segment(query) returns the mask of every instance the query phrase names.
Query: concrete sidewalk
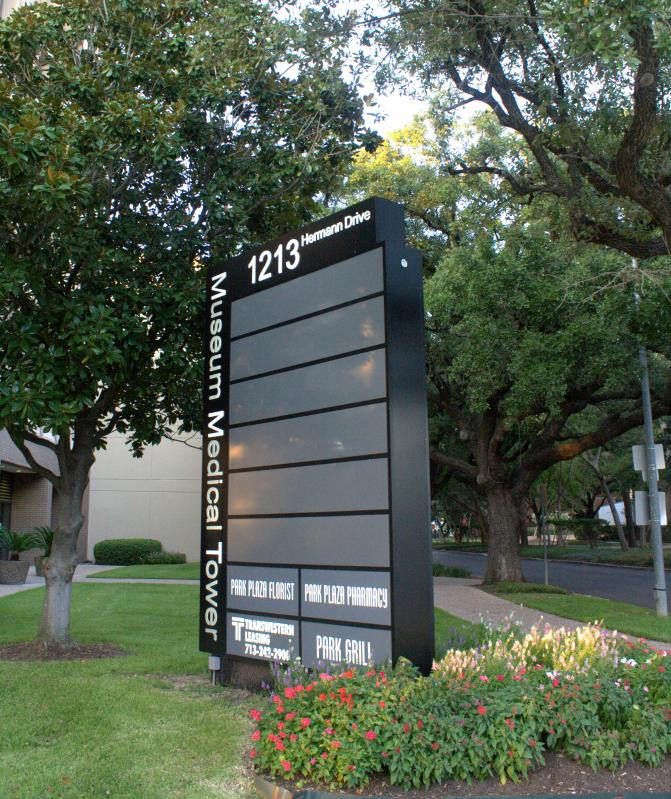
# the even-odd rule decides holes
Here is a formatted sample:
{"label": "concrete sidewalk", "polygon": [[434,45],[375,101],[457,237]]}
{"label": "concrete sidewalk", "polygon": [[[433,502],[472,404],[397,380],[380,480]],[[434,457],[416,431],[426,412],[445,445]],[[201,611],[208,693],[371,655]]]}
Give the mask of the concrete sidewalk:
{"label": "concrete sidewalk", "polygon": [[[518,623],[524,631],[528,631],[533,627],[543,628],[547,625],[556,628],[574,629],[585,626],[584,622],[564,618],[530,608],[524,607],[494,595],[477,587],[481,584],[481,578],[465,578],[435,577],[434,582],[434,606],[465,620],[476,623],[483,622],[496,626],[509,620]],[[656,648],[671,651],[671,643],[650,640],[649,643]],[[622,635],[631,640],[637,640],[631,636]]]}

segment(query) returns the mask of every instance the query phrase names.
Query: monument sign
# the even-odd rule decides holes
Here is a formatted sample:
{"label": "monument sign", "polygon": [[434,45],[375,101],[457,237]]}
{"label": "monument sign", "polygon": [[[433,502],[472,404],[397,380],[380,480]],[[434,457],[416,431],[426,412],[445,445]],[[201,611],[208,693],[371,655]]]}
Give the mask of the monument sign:
{"label": "monument sign", "polygon": [[333,664],[367,665],[405,656],[427,671],[433,658],[433,613],[429,518],[428,465],[421,260],[417,253],[405,247],[403,210],[400,206],[375,197],[210,269],[206,313],[200,633],[200,649],[228,660],[290,661],[298,657],[310,668]]}

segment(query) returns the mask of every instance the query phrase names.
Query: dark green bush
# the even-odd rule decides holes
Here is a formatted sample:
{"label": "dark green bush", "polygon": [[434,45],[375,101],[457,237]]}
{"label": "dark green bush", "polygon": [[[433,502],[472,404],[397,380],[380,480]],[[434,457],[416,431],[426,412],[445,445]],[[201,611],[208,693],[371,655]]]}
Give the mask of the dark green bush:
{"label": "dark green bush", "polygon": [[466,578],[471,577],[471,572],[467,569],[456,566],[448,566],[438,563],[433,563],[432,568],[433,576],[455,577],[460,578]]}
{"label": "dark green bush", "polygon": [[172,552],[152,552],[142,561],[146,564],[165,564],[170,565],[186,563],[186,556],[184,553]]}
{"label": "dark green bush", "polygon": [[114,565],[131,565],[145,563],[147,558],[151,553],[162,553],[162,543],[157,540],[141,538],[127,538],[125,539],[109,539],[98,542],[94,548],[94,559],[97,564]]}
{"label": "dark green bush", "polygon": [[593,546],[604,534],[608,532],[608,526],[606,522],[598,518],[572,518],[570,519],[553,519],[550,523],[554,526],[556,534],[560,532],[566,535],[573,533],[577,541],[586,542]]}

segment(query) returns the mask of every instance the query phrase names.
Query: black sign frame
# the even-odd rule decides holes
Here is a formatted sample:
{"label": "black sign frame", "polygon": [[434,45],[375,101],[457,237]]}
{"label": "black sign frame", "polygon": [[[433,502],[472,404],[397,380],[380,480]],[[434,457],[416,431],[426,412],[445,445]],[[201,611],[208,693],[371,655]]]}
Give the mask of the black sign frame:
{"label": "black sign frame", "polygon": [[[388,468],[389,564],[391,595],[391,622],[389,626],[323,619],[324,630],[340,623],[352,628],[391,629],[391,659],[406,657],[428,674],[434,656],[433,601],[430,535],[428,449],[421,256],[405,246],[403,207],[379,198],[372,198],[266,244],[247,251],[223,265],[211,267],[208,274],[205,325],[202,528],[201,551],[200,650],[223,657],[229,673],[237,660],[244,665],[247,658],[226,653],[227,615],[244,609],[227,607],[227,567],[258,567],[264,564],[228,561],[229,469],[231,306],[235,301],[303,277],[356,256],[381,248],[383,262]],[[375,572],[377,567],[309,562],[303,566],[271,560],[267,568],[298,569],[299,595],[301,588],[300,568]],[[279,273],[277,260],[260,260],[263,253],[277,253],[279,258],[294,258],[299,242],[300,268],[292,269],[288,259]],[[303,620],[322,625],[322,620],[302,616],[300,595],[296,620],[299,631]],[[264,279],[259,280],[262,266],[267,269]],[[301,650],[301,640],[295,642],[297,655]],[[271,620],[273,613],[261,614]]]}

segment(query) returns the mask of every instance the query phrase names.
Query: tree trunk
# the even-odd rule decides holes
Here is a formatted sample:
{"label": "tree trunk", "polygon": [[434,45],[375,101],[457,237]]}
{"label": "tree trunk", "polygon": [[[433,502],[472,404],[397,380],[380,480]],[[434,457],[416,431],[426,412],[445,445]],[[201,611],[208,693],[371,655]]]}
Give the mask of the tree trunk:
{"label": "tree trunk", "polygon": [[70,611],[72,580],[78,560],[77,553],[77,540],[84,521],[82,510],[82,502],[88,474],[88,469],[86,474],[72,480],[64,479],[60,489],[54,488],[53,507],[53,518],[54,536],[51,553],[44,563],[44,571],[46,591],[37,639],[46,643],[66,646],[71,643],[70,632]]}
{"label": "tree trunk", "polygon": [[634,547],[638,545],[638,541],[636,535],[636,530],[634,520],[634,515],[630,496],[628,490],[625,490],[622,494],[623,498],[627,531],[627,535],[630,547]]}
{"label": "tree trunk", "polygon": [[489,536],[487,565],[484,579],[485,583],[512,582],[524,582],[519,551],[521,531],[525,519],[523,499],[519,499],[509,487],[496,485],[487,490],[487,499]]}
{"label": "tree trunk", "polygon": [[601,479],[601,483],[603,490],[606,495],[610,510],[616,527],[617,533],[621,548],[625,552],[629,547],[616,506],[611,493],[605,477],[602,474]]}

